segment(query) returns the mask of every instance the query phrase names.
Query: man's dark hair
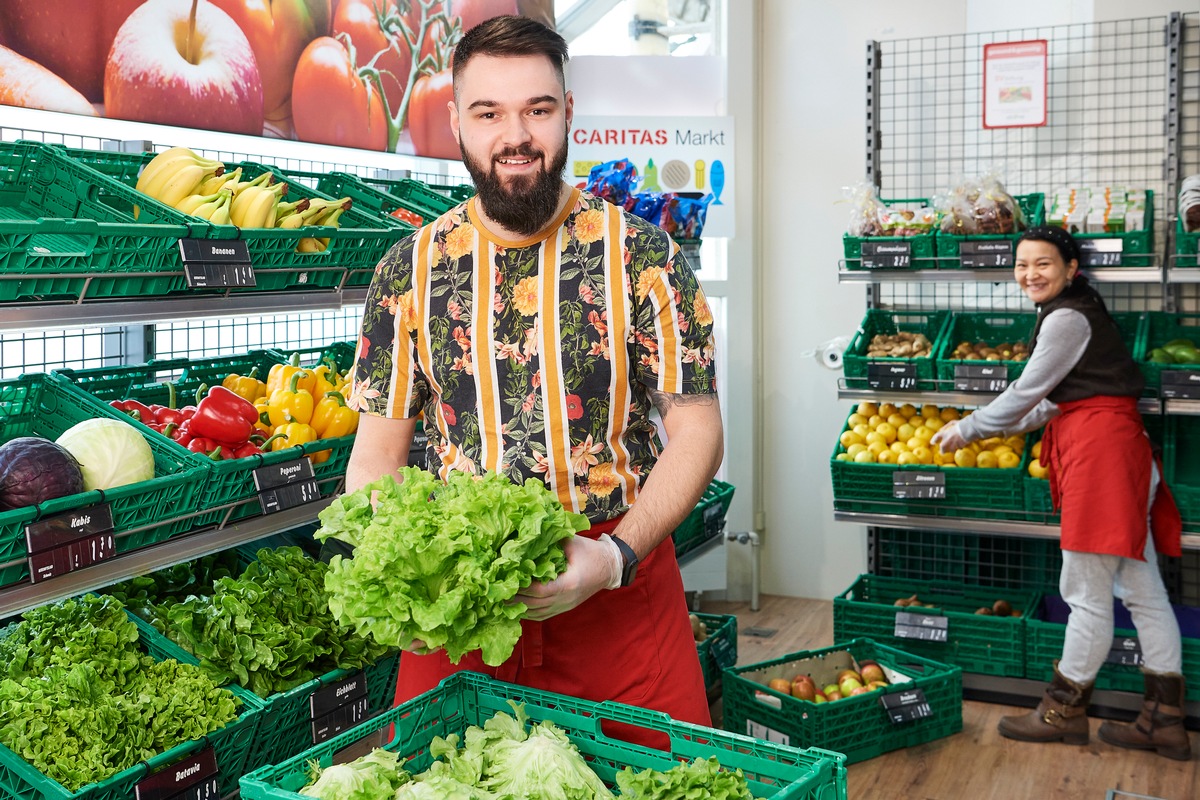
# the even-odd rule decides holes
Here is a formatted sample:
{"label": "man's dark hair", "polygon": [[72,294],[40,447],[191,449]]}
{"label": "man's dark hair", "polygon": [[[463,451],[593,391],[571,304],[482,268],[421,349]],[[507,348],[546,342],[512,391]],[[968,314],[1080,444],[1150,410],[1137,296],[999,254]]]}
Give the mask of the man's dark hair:
{"label": "man's dark hair", "polygon": [[557,72],[561,83],[565,86],[564,66],[568,58],[568,45],[561,35],[540,22],[522,16],[507,15],[490,18],[467,31],[454,49],[452,80],[457,85],[460,73],[475,55],[506,57],[541,55],[549,59]]}

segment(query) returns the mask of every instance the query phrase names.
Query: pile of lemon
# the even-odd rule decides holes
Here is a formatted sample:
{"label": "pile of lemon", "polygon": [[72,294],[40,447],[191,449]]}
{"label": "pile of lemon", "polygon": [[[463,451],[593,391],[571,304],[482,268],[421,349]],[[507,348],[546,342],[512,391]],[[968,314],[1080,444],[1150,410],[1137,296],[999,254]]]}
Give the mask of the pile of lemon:
{"label": "pile of lemon", "polygon": [[896,465],[925,465],[945,467],[1013,469],[1019,467],[1025,446],[1025,436],[994,437],[974,442],[952,453],[942,453],[931,441],[935,433],[948,422],[968,416],[971,412],[949,407],[940,408],[932,403],[919,407],[907,403],[899,406],[889,403],[861,402],[847,420],[847,427],[840,436],[841,450],[835,457],[839,461]]}

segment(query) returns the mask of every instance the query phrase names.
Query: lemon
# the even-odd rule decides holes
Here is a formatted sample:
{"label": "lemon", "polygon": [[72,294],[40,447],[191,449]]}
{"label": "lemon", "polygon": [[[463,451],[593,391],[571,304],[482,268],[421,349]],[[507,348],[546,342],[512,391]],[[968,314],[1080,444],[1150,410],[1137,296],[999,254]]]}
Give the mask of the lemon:
{"label": "lemon", "polygon": [[1041,464],[1039,459],[1035,458],[1030,461],[1028,468],[1028,472],[1033,478],[1047,479],[1047,469]]}
{"label": "lemon", "polygon": [[920,415],[926,419],[930,419],[939,417],[940,411],[936,405],[930,404],[924,404],[920,410]]}
{"label": "lemon", "polygon": [[939,417],[944,422],[960,419],[960,415],[958,410],[950,407],[942,408]]}
{"label": "lemon", "polygon": [[854,463],[875,463],[875,454],[869,450],[863,450],[854,457]]}
{"label": "lemon", "polygon": [[878,407],[874,402],[863,401],[858,404],[856,411],[858,414],[868,418],[871,416],[879,413]]}
{"label": "lemon", "polygon": [[979,441],[981,448],[989,450],[998,445],[1003,444],[1003,439],[1000,437],[989,437]]}
{"label": "lemon", "polygon": [[962,448],[955,451],[954,458],[955,464],[960,467],[972,467],[976,466],[977,460],[976,454],[969,448]]}
{"label": "lemon", "polygon": [[852,460],[859,452],[868,451],[868,447],[864,444],[852,444],[845,450]]}
{"label": "lemon", "polygon": [[897,438],[906,442],[914,436],[915,432],[915,427],[908,423],[906,423],[897,427]]}
{"label": "lemon", "polygon": [[1035,460],[1040,458],[1042,441],[1040,440],[1034,444],[1031,450],[1031,454]]}
{"label": "lemon", "polygon": [[898,463],[899,455],[890,450],[882,450],[877,456],[877,463],[884,464],[893,464]]}
{"label": "lemon", "polygon": [[1019,454],[1023,453],[1025,445],[1025,437],[1022,435],[1014,435],[1006,438],[1005,437],[1004,444],[1009,447],[1015,452]]}
{"label": "lemon", "polygon": [[906,417],[910,417],[917,414],[917,410],[915,406],[910,403],[905,403],[900,407],[899,412]]}
{"label": "lemon", "polygon": [[868,424],[864,423],[854,425],[852,429],[855,433],[864,438],[873,429]]}
{"label": "lemon", "polygon": [[850,415],[847,422],[847,427],[851,429],[860,424],[867,424],[869,417],[858,413],[855,413]]}
{"label": "lemon", "polygon": [[892,414],[896,413],[896,406],[888,401],[879,406],[877,413],[884,417],[890,416]]}
{"label": "lemon", "polygon": [[921,448],[916,448],[911,451],[919,463],[926,464],[933,464],[935,461],[934,451],[927,447],[919,447]]}
{"label": "lemon", "polygon": [[843,447],[848,448],[854,444],[861,444],[865,442],[865,437],[860,435],[852,430],[848,430],[843,432],[839,438],[840,443]]}
{"label": "lemon", "polygon": [[926,422],[926,418],[925,418],[918,414],[919,415],[913,415],[909,417],[908,421],[914,428],[922,426]]}
{"label": "lemon", "polygon": [[995,453],[985,450],[977,455],[976,460],[976,467],[981,468],[997,468],[999,465],[999,458]]}
{"label": "lemon", "polygon": [[998,462],[999,468],[1006,469],[1016,468],[1019,467],[1020,460],[1020,456],[1010,451],[1004,453],[998,454]]}
{"label": "lemon", "polygon": [[919,447],[926,446],[928,441],[919,437],[915,433],[906,443],[910,450],[914,450]]}
{"label": "lemon", "polygon": [[1004,454],[1014,454],[1013,448],[1005,444],[1000,444],[989,449],[998,456]]}
{"label": "lemon", "polygon": [[880,424],[885,421],[885,417],[877,414],[869,417],[868,422],[868,426],[873,429],[877,427]]}
{"label": "lemon", "polygon": [[847,462],[852,460],[848,453],[840,453],[836,455],[836,460],[844,462]]}
{"label": "lemon", "polygon": [[887,445],[881,440],[870,442],[867,446],[867,449],[873,456],[878,457],[880,453],[888,450]]}
{"label": "lemon", "polygon": [[935,432],[925,425],[922,425],[915,430],[914,437],[926,442],[930,441]]}
{"label": "lemon", "polygon": [[897,437],[897,428],[888,423],[882,423],[877,427],[875,432],[883,436],[889,444],[895,441]]}
{"label": "lemon", "polygon": [[894,427],[898,427],[910,421],[902,415],[898,414],[892,414],[887,418],[886,422]]}
{"label": "lemon", "polygon": [[898,440],[890,444],[889,449],[897,453],[910,452],[910,451],[905,442],[904,442]]}
{"label": "lemon", "polygon": [[867,434],[864,438],[865,443],[869,445],[878,442],[886,446],[888,443],[885,436],[877,430],[875,430]]}
{"label": "lemon", "polygon": [[933,418],[925,420],[924,426],[934,432],[942,428],[944,424],[940,418]]}
{"label": "lemon", "polygon": [[897,464],[901,465],[914,464],[920,463],[916,455],[911,452],[906,451],[901,453],[897,457]]}

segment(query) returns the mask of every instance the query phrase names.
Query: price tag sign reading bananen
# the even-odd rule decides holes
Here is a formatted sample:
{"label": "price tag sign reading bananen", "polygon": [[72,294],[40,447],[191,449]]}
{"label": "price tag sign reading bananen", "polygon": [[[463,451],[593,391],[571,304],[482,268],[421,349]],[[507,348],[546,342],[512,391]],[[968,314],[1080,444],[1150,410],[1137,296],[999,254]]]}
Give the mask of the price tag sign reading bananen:
{"label": "price tag sign reading bananen", "polygon": [[257,284],[246,242],[242,240],[179,239],[179,248],[187,285],[191,288],[235,287],[252,287]]}

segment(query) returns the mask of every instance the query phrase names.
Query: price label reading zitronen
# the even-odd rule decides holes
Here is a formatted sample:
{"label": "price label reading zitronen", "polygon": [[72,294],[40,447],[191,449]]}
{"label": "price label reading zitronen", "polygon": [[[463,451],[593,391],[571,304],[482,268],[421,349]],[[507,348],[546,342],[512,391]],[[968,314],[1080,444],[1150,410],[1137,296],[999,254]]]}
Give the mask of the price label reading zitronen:
{"label": "price label reading zitronen", "polygon": [[918,383],[917,372],[917,365],[913,363],[896,363],[880,361],[867,361],[867,383],[870,388],[881,390],[908,390],[917,388]]}
{"label": "price label reading zitronen", "polygon": [[1014,261],[1013,244],[1012,240],[992,240],[988,241],[962,241],[959,248],[960,264],[963,269],[986,268],[1012,268]]}
{"label": "price label reading zitronen", "polygon": [[928,499],[941,500],[946,498],[945,483],[945,474],[941,472],[910,470],[898,470],[893,473],[893,498],[898,499]]}
{"label": "price label reading zitronen", "polygon": [[932,716],[932,709],[921,688],[911,689],[883,694],[880,699],[892,724],[901,724]]}
{"label": "price label reading zitronen", "polygon": [[1200,399],[1200,371],[1164,369],[1161,373],[1161,396],[1168,399]]}
{"label": "price label reading zitronen", "polygon": [[994,365],[978,365],[956,364],[954,368],[955,391],[997,393],[1004,391],[1008,385],[1008,369],[1007,365],[998,364]]}
{"label": "price label reading zitronen", "polygon": [[906,241],[888,242],[879,242],[865,241],[862,245],[862,268],[867,269],[907,269],[912,266],[911,247],[911,242]]}
{"label": "price label reading zitronen", "polygon": [[1088,267],[1121,266],[1122,262],[1123,247],[1124,241],[1118,238],[1104,238],[1100,239],[1077,239],[1081,258],[1081,266]]}
{"label": "price label reading zitronen", "polygon": [[277,512],[315,501],[321,497],[311,464],[308,459],[303,457],[292,461],[256,468],[253,472],[254,480],[264,514]]}
{"label": "price label reading zitronen", "polygon": [[26,525],[25,532],[31,581],[35,583],[97,563],[115,555],[114,527],[110,504],[100,503],[55,515]]}
{"label": "price label reading zitronen", "polygon": [[256,279],[245,240],[189,239],[179,239],[179,248],[188,287],[197,288],[256,287]]}
{"label": "price label reading zitronen", "polygon": [[219,775],[213,747],[206,748],[147,777],[135,785],[135,800],[219,800],[218,779]]}
{"label": "price label reading zitronen", "polygon": [[1106,663],[1130,666],[1142,666],[1144,662],[1138,639],[1134,637],[1114,637]]}
{"label": "price label reading zitronen", "polygon": [[930,615],[908,612],[897,612],[895,617],[894,636],[898,638],[913,639],[934,642],[948,642],[948,618],[940,615]]}

